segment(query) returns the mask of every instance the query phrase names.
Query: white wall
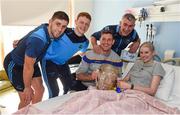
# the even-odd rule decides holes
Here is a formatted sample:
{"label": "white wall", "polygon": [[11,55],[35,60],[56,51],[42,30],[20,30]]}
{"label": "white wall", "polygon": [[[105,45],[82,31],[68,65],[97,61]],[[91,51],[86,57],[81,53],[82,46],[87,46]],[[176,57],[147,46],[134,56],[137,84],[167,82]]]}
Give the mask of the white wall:
{"label": "white wall", "polygon": [[0,71],[3,67],[3,63],[2,65],[3,57],[3,45],[2,40],[3,42],[2,32],[2,28],[1,15],[1,2],[0,5]]}
{"label": "white wall", "polygon": [[68,0],[1,0],[2,6],[2,24],[5,25],[13,25],[17,26],[18,25],[24,26],[25,25],[38,25],[44,22],[48,22],[54,12],[54,11],[61,10],[66,11],[64,12],[69,13],[68,10]]}

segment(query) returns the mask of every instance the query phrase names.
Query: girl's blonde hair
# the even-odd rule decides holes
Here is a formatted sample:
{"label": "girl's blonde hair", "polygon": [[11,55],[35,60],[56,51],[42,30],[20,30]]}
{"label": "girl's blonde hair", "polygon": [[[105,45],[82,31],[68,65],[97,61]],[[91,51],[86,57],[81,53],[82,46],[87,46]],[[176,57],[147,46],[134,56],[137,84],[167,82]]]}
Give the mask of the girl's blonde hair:
{"label": "girl's blonde hair", "polygon": [[[143,46],[148,47],[153,53],[155,50],[154,45],[150,42],[146,42],[142,43],[139,49],[140,50]],[[139,50],[139,52],[140,52],[140,51]]]}

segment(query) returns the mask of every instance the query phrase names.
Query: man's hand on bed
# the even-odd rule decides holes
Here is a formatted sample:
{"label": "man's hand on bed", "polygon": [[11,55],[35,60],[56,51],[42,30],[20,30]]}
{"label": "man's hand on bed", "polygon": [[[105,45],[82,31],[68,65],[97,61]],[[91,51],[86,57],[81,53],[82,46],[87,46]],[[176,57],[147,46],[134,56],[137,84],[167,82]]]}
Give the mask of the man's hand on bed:
{"label": "man's hand on bed", "polygon": [[28,87],[24,89],[23,94],[24,101],[27,105],[30,104],[31,101],[33,96],[33,91],[31,87]]}
{"label": "man's hand on bed", "polygon": [[96,80],[98,75],[98,71],[93,71],[91,75],[92,80]]}

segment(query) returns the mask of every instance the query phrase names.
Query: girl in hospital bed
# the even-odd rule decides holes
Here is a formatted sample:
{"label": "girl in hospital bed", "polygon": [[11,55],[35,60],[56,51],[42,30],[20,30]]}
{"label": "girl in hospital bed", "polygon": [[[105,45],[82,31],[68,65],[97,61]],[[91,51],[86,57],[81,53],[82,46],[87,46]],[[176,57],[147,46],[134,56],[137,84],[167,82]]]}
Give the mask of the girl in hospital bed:
{"label": "girl in hospital bed", "polygon": [[144,42],[140,47],[139,51],[140,55],[140,59],[136,61],[132,68],[130,70],[126,77],[122,80],[117,83],[118,86],[123,89],[132,89],[142,91],[150,95],[154,96],[157,90],[161,80],[165,74],[165,72],[163,68],[160,63],[153,60],[153,58],[155,54],[155,50],[153,44],[150,42]]}

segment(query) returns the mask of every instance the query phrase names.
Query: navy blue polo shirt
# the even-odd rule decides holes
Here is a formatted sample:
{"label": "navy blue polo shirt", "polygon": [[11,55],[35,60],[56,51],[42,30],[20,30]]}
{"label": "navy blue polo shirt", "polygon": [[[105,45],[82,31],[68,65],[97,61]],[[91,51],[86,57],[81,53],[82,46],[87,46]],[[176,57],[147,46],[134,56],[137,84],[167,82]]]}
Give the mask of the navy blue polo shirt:
{"label": "navy blue polo shirt", "polygon": [[47,28],[48,24],[43,24],[39,26],[22,38],[15,49],[14,48],[12,52],[11,53],[11,57],[14,62],[19,65],[23,65],[24,63],[24,58],[26,54],[28,56],[36,59],[36,63],[37,62],[42,58],[45,53],[46,50],[50,43],[50,39],[51,39],[48,33],[48,32]]}

